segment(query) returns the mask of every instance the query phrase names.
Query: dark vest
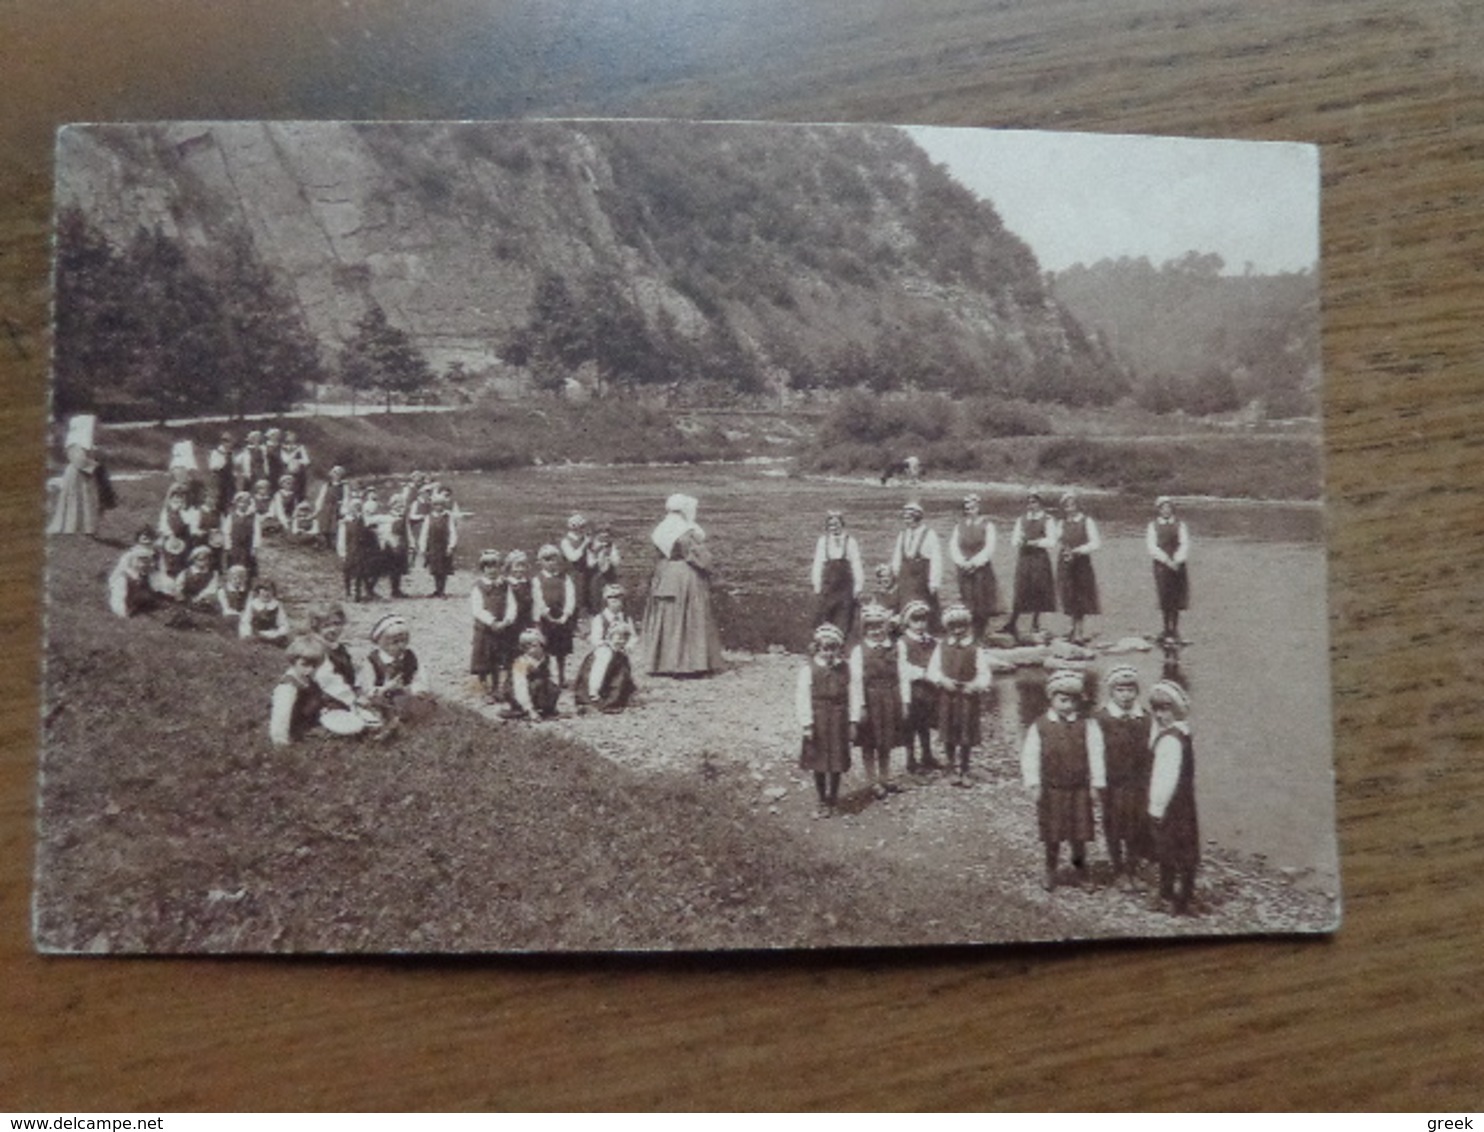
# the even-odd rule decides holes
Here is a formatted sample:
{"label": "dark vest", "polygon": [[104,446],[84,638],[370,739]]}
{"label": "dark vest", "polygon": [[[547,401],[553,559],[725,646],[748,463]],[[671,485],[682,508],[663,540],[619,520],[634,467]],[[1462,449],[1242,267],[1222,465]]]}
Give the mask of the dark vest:
{"label": "dark vest", "polygon": [[961,645],[948,642],[944,642],[941,648],[940,659],[942,673],[946,678],[961,682],[970,682],[977,676],[977,649],[972,645]]}
{"label": "dark vest", "polygon": [[375,688],[384,686],[393,675],[399,675],[404,686],[411,684],[418,670],[418,661],[412,650],[408,649],[394,666],[384,661],[378,650],[370,653],[369,662],[373,671]]}
{"label": "dark vest", "polygon": [[1114,717],[1105,706],[1097,712],[1096,718],[1104,737],[1107,781],[1109,785],[1135,784],[1142,777],[1147,779],[1150,756],[1149,738],[1150,722],[1148,716],[1128,717]]}
{"label": "dark vest", "polygon": [[1043,716],[1035,722],[1041,737],[1041,779],[1044,786],[1065,789],[1085,788],[1091,783],[1086,734],[1087,721],[1083,716],[1069,722]]}

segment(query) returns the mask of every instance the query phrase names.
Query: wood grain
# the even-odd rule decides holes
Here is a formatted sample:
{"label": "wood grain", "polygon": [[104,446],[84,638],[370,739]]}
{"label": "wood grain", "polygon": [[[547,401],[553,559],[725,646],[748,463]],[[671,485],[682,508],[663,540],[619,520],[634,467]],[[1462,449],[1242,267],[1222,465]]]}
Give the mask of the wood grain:
{"label": "wood grain", "polygon": [[[1391,1108],[1444,1110],[1478,1105],[1483,1085],[1484,715],[1474,682],[1480,671],[1484,397],[1484,6],[1447,0],[1230,0],[817,0],[683,0],[341,5],[324,0],[15,0],[0,7],[0,344],[4,545],[0,547],[0,670],[9,692],[0,741],[0,1108],[59,1110],[241,1108]],[[1337,775],[1347,920],[1335,939],[816,955],[463,961],[55,960],[31,954],[28,903],[33,839],[50,131],[63,120],[175,117],[443,117],[586,113],[920,122],[1306,140],[1323,145],[1325,359]]]}

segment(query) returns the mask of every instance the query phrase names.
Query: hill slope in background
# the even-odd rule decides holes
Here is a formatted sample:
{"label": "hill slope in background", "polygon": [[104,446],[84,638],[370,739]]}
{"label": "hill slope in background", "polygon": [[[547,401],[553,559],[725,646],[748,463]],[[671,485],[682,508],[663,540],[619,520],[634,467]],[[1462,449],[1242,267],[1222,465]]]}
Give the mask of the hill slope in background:
{"label": "hill slope in background", "polygon": [[59,138],[59,209],[76,211],[106,243],[121,249],[142,229],[163,235],[208,275],[225,255],[253,257],[279,282],[329,373],[368,310],[382,309],[436,368],[495,373],[554,359],[571,372],[588,361],[599,378],[627,384],[671,384],[705,377],[741,390],[865,384],[884,389],[908,385],[1087,402],[1111,400],[1127,388],[1120,368],[1047,291],[1032,253],[997,216],[895,127],[582,121],[438,124],[234,123],[68,127]]}
{"label": "hill slope in background", "polygon": [[1225,275],[1220,256],[1193,252],[1155,268],[1146,258],[1099,261],[1089,267],[1080,264],[1056,274],[1052,286],[1057,297],[1089,329],[1095,331],[1121,362],[1140,375],[1138,397],[1145,406],[1159,412],[1180,406],[1196,413],[1224,412],[1255,401],[1273,418],[1317,414],[1320,376],[1318,277],[1313,273]]}

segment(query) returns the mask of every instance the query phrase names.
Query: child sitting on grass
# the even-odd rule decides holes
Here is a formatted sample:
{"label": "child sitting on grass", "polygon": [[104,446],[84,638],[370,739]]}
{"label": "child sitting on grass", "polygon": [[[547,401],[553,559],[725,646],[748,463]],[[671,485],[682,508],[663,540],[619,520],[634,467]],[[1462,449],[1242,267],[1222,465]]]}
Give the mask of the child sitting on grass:
{"label": "child sitting on grass", "polygon": [[576,699],[581,708],[594,707],[601,712],[614,713],[624,710],[636,689],[628,651],[634,633],[630,625],[620,622],[613,625],[604,641],[585,657],[577,673],[574,689]]}
{"label": "child sitting on grass", "polygon": [[637,628],[625,609],[625,591],[622,585],[611,583],[603,588],[601,607],[592,618],[589,630],[589,641],[594,648],[599,647],[609,636],[616,625],[625,625],[630,632],[629,641],[631,648],[637,635]]}
{"label": "child sitting on grass", "polygon": [[158,607],[164,601],[167,582],[154,574],[155,554],[151,548],[135,544],[128,548],[120,558],[110,576],[108,585],[109,607],[115,615],[125,618],[148,612]]}
{"label": "child sitting on grass", "polygon": [[366,730],[367,723],[361,716],[328,698],[316,680],[316,672],[325,661],[325,646],[316,638],[308,635],[297,637],[289,643],[286,650],[289,666],[273,693],[269,725],[270,740],[276,746],[284,746],[304,738],[318,727],[333,734],[343,736],[357,735]]}
{"label": "child sitting on grass", "polygon": [[531,720],[556,717],[560,688],[554,668],[554,659],[547,655],[544,636],[538,628],[527,628],[519,634],[518,643],[520,652],[511,665],[508,693],[508,703],[504,718]]}
{"label": "child sitting on grass", "polygon": [[219,607],[223,617],[235,623],[239,622],[251,595],[249,570],[243,565],[234,565],[228,567],[217,595]]}
{"label": "child sitting on grass", "polygon": [[288,643],[290,634],[289,626],[284,609],[278,599],[275,584],[268,579],[259,579],[253,584],[251,595],[245,604],[239,620],[239,637],[243,639],[259,640],[281,647]]}
{"label": "child sitting on grass", "polygon": [[217,610],[220,584],[219,576],[213,567],[213,551],[205,545],[197,547],[190,552],[187,567],[174,580],[173,596],[181,606],[191,609]]}
{"label": "child sitting on grass", "polygon": [[343,605],[333,602],[312,609],[309,619],[311,634],[323,646],[325,655],[315,674],[315,680],[327,698],[328,704],[351,712],[361,718],[368,729],[380,726],[383,720],[358,685],[358,676],[353,658],[342,638],[347,624],[347,617]]}
{"label": "child sitting on grass", "polygon": [[369,655],[361,686],[365,688],[370,705],[386,716],[404,722],[412,722],[427,717],[434,705],[428,682],[410,645],[410,628],[405,618],[395,614],[386,614],[373,625],[370,635],[374,647]]}

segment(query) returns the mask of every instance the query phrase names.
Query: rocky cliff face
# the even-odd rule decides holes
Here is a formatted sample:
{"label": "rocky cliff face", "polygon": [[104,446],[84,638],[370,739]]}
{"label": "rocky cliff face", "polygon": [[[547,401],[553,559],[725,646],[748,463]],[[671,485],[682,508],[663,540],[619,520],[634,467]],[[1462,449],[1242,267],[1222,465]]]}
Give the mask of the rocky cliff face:
{"label": "rocky cliff face", "polygon": [[475,373],[493,367],[513,335],[528,323],[539,279],[554,274],[574,281],[598,272],[619,280],[646,320],[693,337],[721,322],[774,371],[854,345],[871,351],[891,340],[915,341],[972,361],[988,388],[1013,371],[1022,385],[1050,364],[1094,379],[1109,361],[1044,290],[1035,259],[986,203],[975,200],[896,128],[636,122],[512,122],[500,123],[186,123],[71,127],[58,140],[58,205],[75,205],[113,242],[122,244],[140,227],[158,227],[202,259],[218,253],[228,233],[246,234],[251,250],[287,283],[311,332],[332,357],[371,303],[379,304],[439,369],[456,360]]}

